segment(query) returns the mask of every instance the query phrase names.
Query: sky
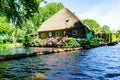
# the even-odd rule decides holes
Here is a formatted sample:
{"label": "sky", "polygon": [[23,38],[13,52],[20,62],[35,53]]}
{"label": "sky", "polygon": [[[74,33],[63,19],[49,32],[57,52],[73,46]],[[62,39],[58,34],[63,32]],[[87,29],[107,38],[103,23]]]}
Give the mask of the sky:
{"label": "sky", "polygon": [[48,0],[48,2],[58,2],[56,3],[60,2],[67,8],[73,12],[82,20],[85,19],[93,19],[97,21],[100,25],[102,27],[103,25],[107,25],[109,26],[111,30],[115,30],[120,29],[120,0]]}

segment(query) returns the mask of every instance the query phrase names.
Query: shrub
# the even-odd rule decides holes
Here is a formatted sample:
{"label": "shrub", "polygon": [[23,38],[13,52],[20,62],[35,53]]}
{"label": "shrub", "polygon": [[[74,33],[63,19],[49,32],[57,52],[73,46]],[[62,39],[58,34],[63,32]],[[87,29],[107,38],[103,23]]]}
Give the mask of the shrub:
{"label": "shrub", "polygon": [[80,45],[76,39],[74,38],[68,38],[70,39],[66,40],[64,46],[69,47],[79,47]]}
{"label": "shrub", "polygon": [[81,46],[91,45],[90,44],[90,42],[86,39],[83,39],[79,40],[80,47]]}
{"label": "shrub", "polygon": [[63,37],[56,37],[57,41],[60,41],[62,38]]}
{"label": "shrub", "polygon": [[23,40],[23,45],[26,46],[33,46],[32,41],[38,37],[36,36],[25,36]]}
{"label": "shrub", "polygon": [[54,38],[53,37],[49,38],[45,43],[44,46],[49,47],[55,47],[56,45],[57,40]]}
{"label": "shrub", "polygon": [[5,39],[4,38],[0,38],[0,44],[3,44],[3,42]]}
{"label": "shrub", "polygon": [[12,37],[4,37],[0,38],[0,44],[11,43],[12,43]]}
{"label": "shrub", "polygon": [[94,38],[93,41],[104,41],[104,39],[102,38]]}
{"label": "shrub", "polygon": [[116,39],[116,35],[114,34],[112,34],[112,42],[116,42],[117,40]]}
{"label": "shrub", "polygon": [[24,39],[24,37],[23,36],[19,36],[17,39],[17,42],[22,43],[23,43]]}
{"label": "shrub", "polygon": [[91,41],[90,44],[90,46],[96,46],[101,44],[97,41]]}

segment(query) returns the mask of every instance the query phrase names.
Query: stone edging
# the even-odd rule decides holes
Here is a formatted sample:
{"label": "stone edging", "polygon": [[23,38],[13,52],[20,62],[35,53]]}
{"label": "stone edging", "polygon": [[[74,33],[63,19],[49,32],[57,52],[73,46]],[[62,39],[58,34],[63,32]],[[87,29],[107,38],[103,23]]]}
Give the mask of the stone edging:
{"label": "stone edging", "polygon": [[28,57],[42,55],[47,54],[58,53],[63,52],[72,51],[81,50],[83,48],[81,47],[79,48],[65,48],[61,49],[61,48],[49,50],[41,51],[29,53],[15,54],[4,55],[0,55],[0,61],[3,60],[16,59]]}

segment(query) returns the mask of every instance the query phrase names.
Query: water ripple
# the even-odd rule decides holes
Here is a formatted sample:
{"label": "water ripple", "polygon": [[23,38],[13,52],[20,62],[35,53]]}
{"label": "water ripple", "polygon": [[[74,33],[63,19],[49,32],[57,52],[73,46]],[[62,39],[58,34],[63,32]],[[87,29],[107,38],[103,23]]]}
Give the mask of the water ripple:
{"label": "water ripple", "polygon": [[119,44],[115,46],[106,46],[95,48],[88,50],[84,50],[76,52],[69,52],[59,53],[47,55],[38,56],[34,57],[30,57],[21,59],[8,61],[4,61],[0,62],[0,80],[22,80],[35,80],[39,79],[48,80],[119,80],[120,78],[120,51],[119,53],[120,48],[120,44]]}

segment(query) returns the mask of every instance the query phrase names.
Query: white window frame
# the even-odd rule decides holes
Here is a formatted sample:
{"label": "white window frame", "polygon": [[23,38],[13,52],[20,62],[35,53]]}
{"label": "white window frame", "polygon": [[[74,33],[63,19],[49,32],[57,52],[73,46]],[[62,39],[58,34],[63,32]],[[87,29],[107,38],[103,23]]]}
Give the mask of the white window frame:
{"label": "white window frame", "polygon": [[64,31],[64,37],[66,35],[66,31]]}
{"label": "white window frame", "polygon": [[52,37],[52,32],[49,32],[49,37]]}
{"label": "white window frame", "polygon": [[72,30],[72,35],[77,35],[77,30]]}

